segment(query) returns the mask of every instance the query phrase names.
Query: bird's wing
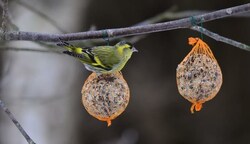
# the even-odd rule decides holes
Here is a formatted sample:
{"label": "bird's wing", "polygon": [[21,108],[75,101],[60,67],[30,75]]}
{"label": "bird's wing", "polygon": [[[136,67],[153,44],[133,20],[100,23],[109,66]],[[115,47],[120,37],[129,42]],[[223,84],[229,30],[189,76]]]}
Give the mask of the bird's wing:
{"label": "bird's wing", "polygon": [[97,46],[99,47],[95,47],[91,49],[91,52],[94,56],[95,61],[100,65],[106,68],[112,69],[114,65],[118,64],[120,61],[119,56],[118,58],[116,54],[115,56],[115,51],[116,49],[112,46]]}
{"label": "bird's wing", "polygon": [[83,48],[74,46],[67,42],[60,40],[62,41],[58,44],[56,45],[64,47],[68,50],[63,52],[64,53],[77,58],[83,63],[96,67],[107,70],[111,70],[113,65],[117,63],[118,63],[116,58],[113,57],[114,53],[114,50],[112,46],[107,46],[89,47]]}
{"label": "bird's wing", "polygon": [[77,58],[83,63],[95,66],[98,66],[97,62],[95,61],[94,56],[91,52],[91,49],[93,48],[88,47],[84,48],[75,46],[67,42],[60,40],[60,43],[56,44],[59,46],[63,47],[67,49],[67,51],[63,51],[63,53],[64,53]]}

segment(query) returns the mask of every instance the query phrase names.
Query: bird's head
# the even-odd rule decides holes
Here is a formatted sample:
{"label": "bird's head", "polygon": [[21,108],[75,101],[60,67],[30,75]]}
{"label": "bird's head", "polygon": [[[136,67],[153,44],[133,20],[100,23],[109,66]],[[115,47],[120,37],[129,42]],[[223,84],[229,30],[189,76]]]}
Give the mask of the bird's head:
{"label": "bird's head", "polygon": [[133,52],[138,52],[138,51],[131,43],[124,41],[122,41],[118,43],[114,46],[116,47],[119,54],[125,56],[125,57],[129,57],[130,58]]}

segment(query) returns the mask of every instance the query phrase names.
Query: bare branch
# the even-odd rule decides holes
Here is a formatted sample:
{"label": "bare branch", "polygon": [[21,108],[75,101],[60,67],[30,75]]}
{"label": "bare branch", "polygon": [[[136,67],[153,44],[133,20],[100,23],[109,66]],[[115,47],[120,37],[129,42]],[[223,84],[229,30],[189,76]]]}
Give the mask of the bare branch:
{"label": "bare branch", "polygon": [[[9,28],[15,30],[19,30],[19,28],[12,22],[10,14],[7,12],[7,16],[5,12],[5,15],[3,12],[2,19],[5,19],[5,23],[6,23],[10,25],[3,24],[9,27],[6,27],[6,29]],[[0,5],[2,8],[4,12],[4,7],[6,7],[6,3],[3,2],[3,0],[0,1]],[[3,18],[4,17],[6,18]]]}
{"label": "bare branch", "polygon": [[28,48],[23,48],[9,47],[0,47],[0,51],[16,51],[16,52],[20,51],[35,52],[49,53],[60,54],[64,54],[60,51],[52,50],[51,49],[47,50],[40,49]]}
{"label": "bare branch", "polygon": [[[108,37],[112,38],[113,37],[121,37],[137,35],[152,33],[177,29],[184,28],[188,28],[192,26],[190,19],[191,18],[183,18],[185,19],[176,20],[167,22],[152,24],[137,26],[121,28],[93,31],[81,32],[77,33],[59,34],[42,33],[32,32],[26,32],[22,31],[14,32],[7,32],[5,35],[4,40],[18,40],[39,41],[55,41],[53,42],[59,41],[59,38],[66,41],[93,39],[95,39],[103,38],[105,33],[107,33]],[[213,12],[200,15],[194,16],[195,21],[196,20],[197,24],[206,22],[234,15],[242,13],[245,13],[250,11],[250,3],[242,5],[233,7],[220,10]]]}
{"label": "bare branch", "polygon": [[16,119],[14,116],[6,106],[3,102],[3,101],[0,100],[0,106],[12,121],[22,134],[25,138],[29,144],[35,144],[35,143],[25,131],[20,124]]}
{"label": "bare branch", "polygon": [[[187,11],[174,12],[170,11],[166,11],[148,20],[143,22],[144,23],[139,23],[140,25],[143,24],[147,24],[154,23],[166,20],[174,19],[178,19],[192,16],[204,14],[212,12],[212,11],[196,10],[185,10]],[[250,14],[248,13],[240,13],[242,14],[233,15],[230,17],[239,18],[249,18],[250,16]],[[148,23],[146,22],[149,21]]]}
{"label": "bare branch", "polygon": [[[173,19],[187,17],[199,14],[203,14],[209,12],[207,11],[190,11],[174,12],[170,10],[168,10],[155,16],[137,24],[136,25],[150,24],[162,21],[168,19]],[[214,40],[223,42],[228,44],[239,48],[245,50],[250,51],[250,47],[247,45],[236,41],[219,35],[208,30],[204,28],[198,26],[194,26],[189,29],[191,29],[200,32],[214,39]],[[135,36],[130,38],[129,41],[133,43],[138,41],[146,37],[148,35],[142,35],[138,36]],[[250,15],[248,14],[248,15],[245,13],[241,14],[235,15],[236,18],[243,17],[249,17]],[[174,6],[172,9],[175,8]]]}
{"label": "bare branch", "polygon": [[247,51],[250,51],[250,46],[247,45],[236,41],[225,37],[221,36],[216,33],[210,31],[206,29],[199,26],[194,26],[189,29],[191,29],[202,33],[208,36],[217,41],[220,41],[228,44],[239,48]]}
{"label": "bare branch", "polygon": [[2,16],[2,30],[4,34],[7,30],[7,25],[8,11],[8,0],[2,0],[3,4],[2,9],[3,9]]}
{"label": "bare branch", "polygon": [[[157,15],[150,18],[135,25],[135,26],[140,25],[152,24],[155,23],[163,21],[172,19],[176,19],[188,17],[192,16],[199,15],[211,12],[212,11],[195,10],[191,10],[176,12],[174,11],[178,8],[176,6],[172,6],[171,8]],[[132,42],[133,43],[137,42],[146,37],[148,36],[146,35],[138,35],[140,36],[136,36],[129,38],[128,37],[128,41]],[[250,13],[239,13],[241,14],[233,15],[232,16],[232,17],[237,18],[245,18],[250,17]]]}

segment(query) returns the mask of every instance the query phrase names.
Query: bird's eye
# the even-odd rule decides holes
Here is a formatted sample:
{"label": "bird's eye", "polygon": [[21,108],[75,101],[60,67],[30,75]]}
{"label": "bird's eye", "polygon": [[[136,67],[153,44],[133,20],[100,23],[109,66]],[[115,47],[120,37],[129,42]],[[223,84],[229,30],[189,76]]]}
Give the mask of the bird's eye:
{"label": "bird's eye", "polygon": [[122,51],[127,51],[131,48],[126,47],[122,49],[124,50]]}
{"label": "bird's eye", "polygon": [[134,47],[132,43],[127,42],[126,44],[129,45],[130,48]]}

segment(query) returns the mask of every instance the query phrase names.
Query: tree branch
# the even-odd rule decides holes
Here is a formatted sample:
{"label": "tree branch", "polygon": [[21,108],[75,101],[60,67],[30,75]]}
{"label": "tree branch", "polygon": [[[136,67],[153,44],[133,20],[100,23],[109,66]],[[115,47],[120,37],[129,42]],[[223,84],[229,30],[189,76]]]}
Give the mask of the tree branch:
{"label": "tree branch", "polygon": [[3,4],[2,9],[3,9],[2,16],[2,30],[4,34],[7,30],[7,25],[8,11],[8,0],[2,0]]}
{"label": "tree branch", "polygon": [[25,48],[20,48],[12,47],[8,47],[4,46],[6,47],[0,47],[0,51],[16,51],[16,52],[20,51],[35,52],[49,53],[60,54],[64,54],[60,51],[59,51],[48,49],[50,50],[39,49]]}
{"label": "tree branch", "polygon": [[236,41],[225,37],[221,36],[220,35],[210,31],[202,27],[198,26],[194,26],[189,29],[191,29],[202,33],[214,39],[214,40],[223,42],[228,44],[239,48],[247,51],[250,51],[250,46],[247,45]]}
{"label": "tree branch", "polygon": [[[4,11],[9,11],[7,10],[6,9],[6,8],[8,4],[7,4],[2,0],[0,0],[0,6],[1,6],[3,10],[2,18],[2,22],[3,22],[5,18],[5,24],[3,24],[7,26],[6,27],[5,29],[9,29],[8,28],[15,30],[19,30],[19,28],[12,22],[10,14],[7,12],[8,13],[5,12],[4,14]],[[6,26],[1,26],[4,27]],[[10,25],[7,25],[8,24]]]}
{"label": "tree branch", "polygon": [[[95,31],[79,32],[79,33],[57,34],[44,33],[30,32],[19,31],[13,32],[8,32],[4,34],[5,36],[3,40],[17,40],[40,41],[45,41],[49,42],[54,41],[54,42],[59,41],[59,38],[66,41],[81,40],[92,39],[96,39],[103,38],[105,34],[106,35],[111,38],[114,37],[121,37],[137,35],[158,32],[171,30],[183,28],[188,28],[192,26],[192,24],[190,18],[183,18],[185,19],[176,20],[167,22],[152,24],[129,27],[112,29],[101,30]],[[213,12],[200,15],[194,16],[194,20],[195,19],[197,24],[206,22],[234,15],[242,13],[245,13],[250,11],[250,3],[242,5],[233,7],[220,10]]]}
{"label": "tree branch", "polygon": [[[146,20],[135,25],[135,26],[139,25],[143,25],[155,23],[160,22],[166,20],[177,19],[189,17],[193,16],[198,15],[204,14],[212,12],[213,11],[196,10],[189,10],[177,12],[175,11],[176,7],[177,6],[174,6],[169,9],[153,17]],[[239,14],[233,15],[230,17],[239,18],[248,18],[250,17],[250,13],[241,13]]]}
{"label": "tree branch", "polygon": [[[151,24],[159,22],[166,20],[173,19],[177,19],[182,18],[189,17],[197,15],[199,15],[211,12],[211,11],[193,10],[189,10],[177,12],[174,11],[178,8],[176,6],[172,6],[171,8],[157,15],[139,23],[134,26],[141,25]],[[135,43],[144,38],[148,36],[146,35],[138,35],[140,36],[136,36],[129,38],[128,37],[128,41]],[[249,12],[247,13],[242,13],[234,15],[230,16],[232,17],[237,18],[246,18],[250,17],[250,13]]]}
{"label": "tree branch", "polygon": [[0,106],[12,121],[15,125],[25,138],[29,144],[35,144],[35,143],[29,136],[25,131],[20,124],[16,119],[14,116],[5,105],[3,102],[3,101],[0,100]]}

